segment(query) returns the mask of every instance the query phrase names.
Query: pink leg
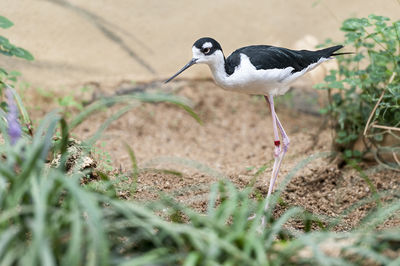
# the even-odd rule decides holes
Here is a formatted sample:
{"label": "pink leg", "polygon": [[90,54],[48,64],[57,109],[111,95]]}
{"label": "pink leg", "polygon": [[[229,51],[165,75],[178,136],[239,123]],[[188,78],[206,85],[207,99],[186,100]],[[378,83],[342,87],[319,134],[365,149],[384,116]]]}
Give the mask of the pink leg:
{"label": "pink leg", "polygon": [[[274,137],[274,143],[275,147],[274,154],[274,159],[275,159],[271,176],[268,192],[266,199],[267,199],[266,204],[263,210],[267,210],[269,205],[269,199],[271,194],[277,177],[280,169],[281,163],[288,149],[290,141],[286,133],[275,112],[273,97],[272,94],[268,96],[264,96],[270,108],[272,116],[273,123]],[[278,126],[282,136],[283,150],[281,150],[279,137],[278,130]],[[265,226],[265,217],[262,217],[261,227]]]}
{"label": "pink leg", "polygon": [[[272,95],[268,96],[264,96],[272,115],[274,135],[274,145],[275,143],[274,157],[275,159],[270,181],[267,197],[267,201],[264,210],[267,210],[269,205],[269,198],[272,193],[273,188],[283,159],[289,147],[290,141],[278,117],[275,112],[274,104]],[[280,142],[277,128],[278,126],[282,137],[283,150],[280,149]],[[263,215],[261,223],[261,229],[263,229],[265,225],[265,217]],[[256,217],[255,214],[248,218],[251,220]]]}
{"label": "pink leg", "polygon": [[[283,151],[285,154],[289,148],[290,140],[283,127],[278,117],[275,112],[276,121],[280,131],[282,137]],[[270,108],[271,111],[270,103],[267,96],[264,96],[269,108]]]}

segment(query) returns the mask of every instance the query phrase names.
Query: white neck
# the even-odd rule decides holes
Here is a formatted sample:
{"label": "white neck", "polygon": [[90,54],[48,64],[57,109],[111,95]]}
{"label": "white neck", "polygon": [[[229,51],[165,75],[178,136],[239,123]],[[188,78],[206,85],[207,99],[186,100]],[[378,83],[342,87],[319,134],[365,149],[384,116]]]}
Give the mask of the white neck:
{"label": "white neck", "polygon": [[217,84],[221,86],[221,87],[225,87],[229,84],[227,83],[228,75],[225,69],[225,59],[223,53],[220,51],[216,51],[212,61],[207,62],[208,67],[209,66],[212,73]]}

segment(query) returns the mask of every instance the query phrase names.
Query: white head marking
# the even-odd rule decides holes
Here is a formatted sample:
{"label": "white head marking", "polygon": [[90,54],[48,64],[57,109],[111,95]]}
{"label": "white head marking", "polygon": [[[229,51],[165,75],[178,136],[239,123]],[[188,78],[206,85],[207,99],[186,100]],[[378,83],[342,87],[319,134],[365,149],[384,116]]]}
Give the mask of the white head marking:
{"label": "white head marking", "polygon": [[213,46],[211,42],[205,42],[202,46],[203,50],[205,48],[211,48]]}
{"label": "white head marking", "polygon": [[200,50],[201,49],[196,48],[198,47],[193,46],[192,48],[193,58],[199,58],[203,56],[203,55]]}

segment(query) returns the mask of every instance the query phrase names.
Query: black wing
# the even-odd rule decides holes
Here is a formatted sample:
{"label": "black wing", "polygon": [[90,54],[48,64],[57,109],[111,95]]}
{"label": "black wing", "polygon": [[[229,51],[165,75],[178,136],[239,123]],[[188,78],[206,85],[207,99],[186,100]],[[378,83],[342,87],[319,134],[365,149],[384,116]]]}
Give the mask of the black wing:
{"label": "black wing", "polygon": [[226,72],[230,75],[234,72],[235,68],[240,64],[240,54],[244,54],[248,56],[251,62],[257,70],[260,69],[283,69],[288,67],[292,67],[294,68],[293,72],[297,72],[306,68],[311,64],[318,62],[319,59],[324,58],[328,58],[335,55],[334,52],[342,48],[344,46],[339,45],[315,51],[302,50],[298,51],[278,47],[263,45],[256,45],[254,46],[249,46],[241,48],[232,53],[226,60],[225,66]]}

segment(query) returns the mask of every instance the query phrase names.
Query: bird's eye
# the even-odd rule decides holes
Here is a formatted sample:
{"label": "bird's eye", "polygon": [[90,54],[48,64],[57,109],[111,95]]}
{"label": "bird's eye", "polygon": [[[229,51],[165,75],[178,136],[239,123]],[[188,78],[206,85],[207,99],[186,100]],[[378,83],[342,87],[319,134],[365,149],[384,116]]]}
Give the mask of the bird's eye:
{"label": "bird's eye", "polygon": [[204,48],[203,51],[204,54],[208,54],[210,52],[210,48]]}

